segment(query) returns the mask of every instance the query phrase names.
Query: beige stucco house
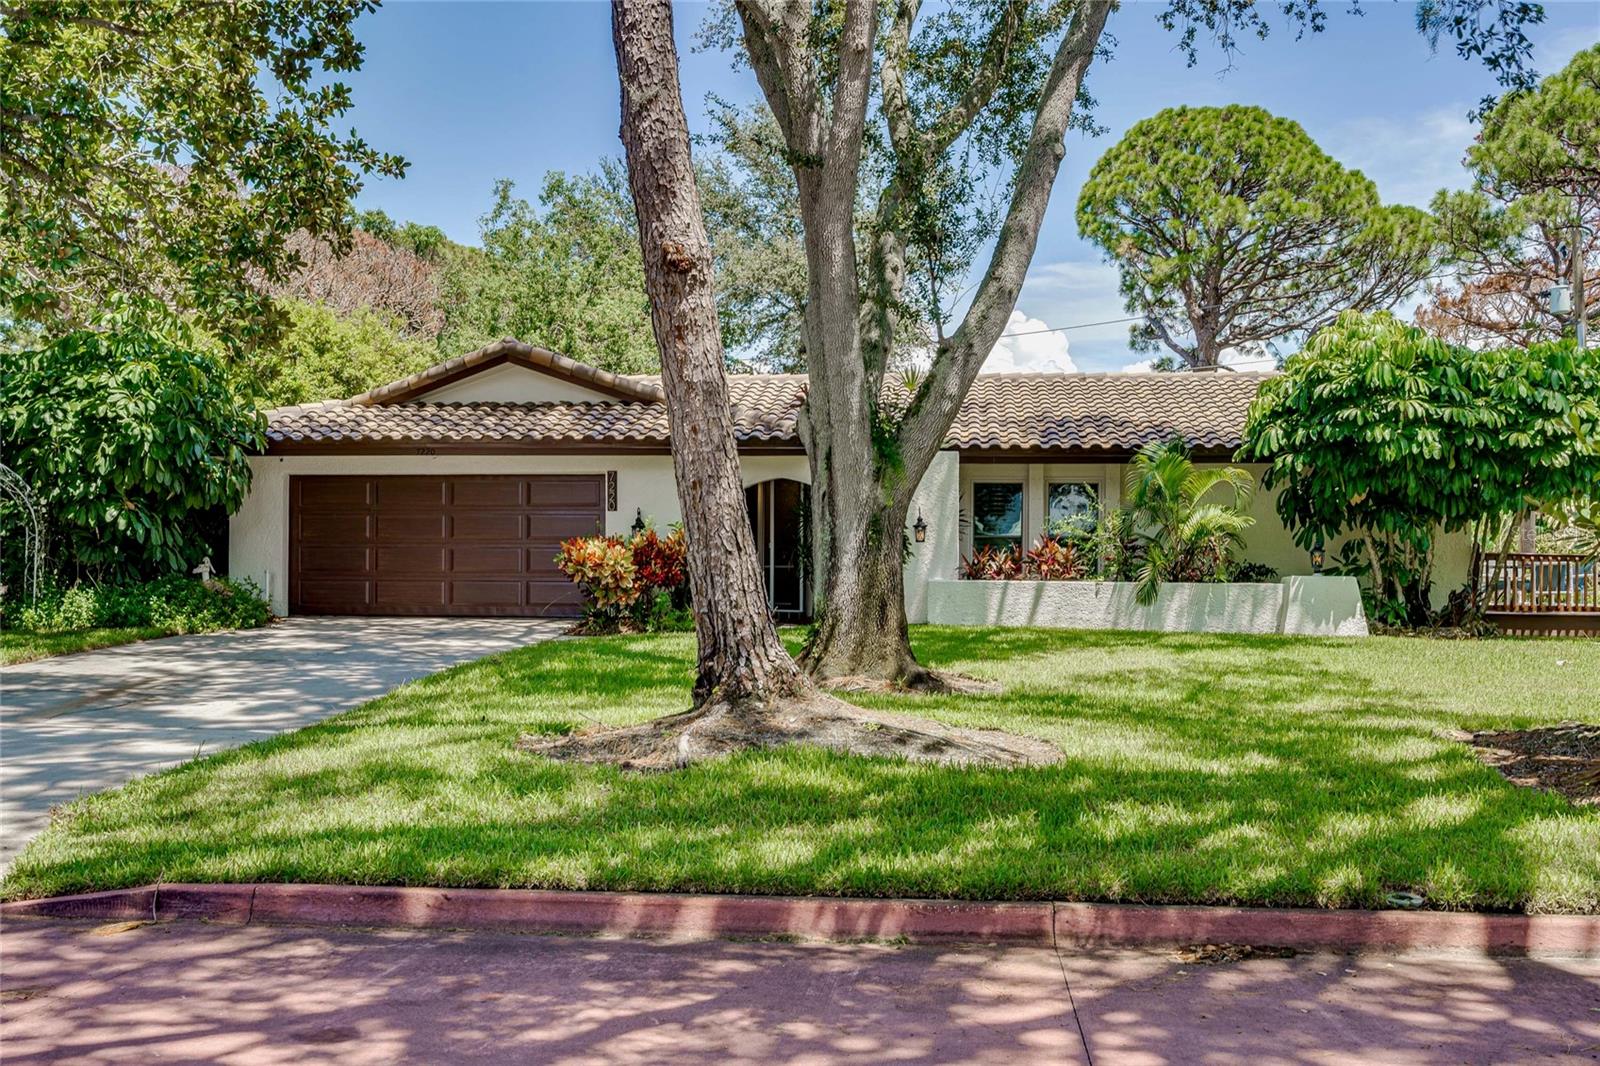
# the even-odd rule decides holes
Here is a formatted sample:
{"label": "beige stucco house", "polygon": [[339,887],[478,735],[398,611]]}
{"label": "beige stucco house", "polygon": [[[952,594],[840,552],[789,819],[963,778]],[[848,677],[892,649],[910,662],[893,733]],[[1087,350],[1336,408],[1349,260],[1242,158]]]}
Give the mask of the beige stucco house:
{"label": "beige stucco house", "polygon": [[[515,341],[503,341],[352,399],[271,411],[266,452],[252,459],[252,490],[231,521],[229,573],[258,581],[278,614],[561,615],[578,611],[576,590],[552,565],[558,542],[594,532],[624,533],[641,520],[664,526],[679,519],[665,406],[657,378],[615,375]],[[1126,463],[1147,442],[1182,436],[1200,460],[1226,463],[1238,446],[1247,410],[1263,375],[1219,374],[1029,374],[980,376],[916,494],[907,522],[926,524],[906,568],[906,599],[910,620],[925,621],[952,598],[934,594],[955,578],[960,559],[979,545],[1032,542],[1047,523],[1118,504]],[[802,617],[810,606],[798,559],[808,465],[795,428],[806,379],[797,375],[736,375],[729,382],[753,527],[774,609],[783,617]],[[1310,559],[1278,521],[1270,492],[1257,492],[1244,556],[1289,576],[1310,574]],[[1436,587],[1442,594],[1465,580],[1469,554],[1464,539],[1441,550]]]}

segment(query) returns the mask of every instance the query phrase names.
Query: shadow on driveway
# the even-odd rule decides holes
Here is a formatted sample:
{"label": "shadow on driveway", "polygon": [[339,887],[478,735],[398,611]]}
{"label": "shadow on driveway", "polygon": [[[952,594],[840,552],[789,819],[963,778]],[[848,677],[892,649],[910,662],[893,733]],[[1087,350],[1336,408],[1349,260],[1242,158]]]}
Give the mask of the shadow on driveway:
{"label": "shadow on driveway", "polygon": [[299,728],[387,692],[403,682],[487,655],[551,638],[568,624],[550,619],[295,618],[261,629],[167,638],[25,663],[0,669],[0,870],[7,866],[23,844],[47,825],[50,807],[201,755]]}

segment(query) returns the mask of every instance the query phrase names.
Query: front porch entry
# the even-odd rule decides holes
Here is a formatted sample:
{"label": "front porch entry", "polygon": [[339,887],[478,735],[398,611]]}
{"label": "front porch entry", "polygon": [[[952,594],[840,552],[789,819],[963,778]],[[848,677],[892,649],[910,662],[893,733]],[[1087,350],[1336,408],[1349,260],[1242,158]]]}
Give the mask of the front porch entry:
{"label": "front porch entry", "polygon": [[776,619],[784,624],[810,621],[812,603],[808,575],[809,539],[809,485],[784,477],[752,484],[745,490],[754,540],[770,607]]}

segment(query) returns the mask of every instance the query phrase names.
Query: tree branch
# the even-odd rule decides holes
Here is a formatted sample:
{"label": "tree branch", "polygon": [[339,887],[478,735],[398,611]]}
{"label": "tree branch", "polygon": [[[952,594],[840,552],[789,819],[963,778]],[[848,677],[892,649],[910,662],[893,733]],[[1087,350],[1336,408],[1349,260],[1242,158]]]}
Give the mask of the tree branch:
{"label": "tree branch", "polygon": [[922,386],[910,405],[900,436],[907,468],[922,469],[941,445],[962,400],[1015,307],[1065,151],[1064,139],[1083,78],[1091,63],[1112,4],[1103,0],[1085,0],[1074,14],[1070,26],[1061,43],[1041,95],[1036,118],[1003,225],[987,269],[964,320],[937,354]]}

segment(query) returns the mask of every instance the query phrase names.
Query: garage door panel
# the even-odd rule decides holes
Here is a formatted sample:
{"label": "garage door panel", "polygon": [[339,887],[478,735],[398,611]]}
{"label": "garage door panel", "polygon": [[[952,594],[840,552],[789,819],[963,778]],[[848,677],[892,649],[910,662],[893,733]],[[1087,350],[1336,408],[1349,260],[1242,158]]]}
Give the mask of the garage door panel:
{"label": "garage door panel", "polygon": [[549,508],[587,510],[601,508],[603,504],[604,488],[602,480],[591,476],[576,476],[570,477],[553,476],[529,479],[527,483],[528,505],[532,508]]}
{"label": "garage door panel", "polygon": [[[533,546],[526,550],[526,573],[540,575],[553,575],[561,573],[556,563],[560,541],[535,541]],[[568,581],[563,575],[560,580]]]}
{"label": "garage door panel", "polygon": [[371,479],[347,477],[320,479],[301,479],[296,482],[299,493],[298,503],[302,510],[316,510],[335,509],[339,510],[366,509],[373,501],[375,486]]}
{"label": "garage door panel", "polygon": [[515,579],[487,580],[455,579],[450,582],[450,602],[455,607],[519,607],[523,605],[524,582]]}
{"label": "garage door panel", "polygon": [[513,511],[465,511],[457,510],[450,515],[450,535],[455,539],[506,541],[521,541],[525,535],[525,514]]}
{"label": "garage door panel", "polygon": [[299,549],[297,560],[300,571],[308,573],[334,573],[367,572],[373,568],[372,552],[368,547],[315,544],[302,544]]}
{"label": "garage door panel", "polygon": [[527,482],[522,479],[501,478],[483,479],[453,479],[449,484],[449,503],[455,507],[475,507],[519,509],[526,505],[526,490]]}
{"label": "garage door panel", "polygon": [[440,608],[447,606],[446,583],[443,579],[435,580],[419,580],[381,577],[374,581],[373,605],[377,607]]}
{"label": "garage door panel", "polygon": [[307,608],[338,613],[362,613],[373,604],[372,581],[358,578],[320,578],[312,582],[301,581],[298,598],[301,605]]}
{"label": "garage door panel", "polygon": [[339,545],[365,541],[372,536],[372,521],[370,515],[360,512],[333,512],[321,513],[313,512],[299,514],[295,532],[299,541],[304,544],[315,543]]}
{"label": "garage door panel", "polygon": [[376,527],[378,540],[391,542],[425,540],[442,542],[447,538],[448,518],[444,513],[410,513],[404,512],[390,513],[379,511]]}
{"label": "garage door panel", "polygon": [[590,536],[603,532],[603,525],[598,515],[579,512],[529,513],[529,528],[526,539],[537,541],[550,541],[556,543],[574,536]]}
{"label": "garage door panel", "polygon": [[454,574],[496,573],[506,575],[519,575],[525,572],[524,549],[515,545],[457,545],[449,549],[449,569]]}
{"label": "garage door panel", "polygon": [[444,478],[376,478],[376,505],[383,510],[406,508],[440,510],[448,504],[448,484]]}
{"label": "garage door panel", "polygon": [[291,483],[291,610],[313,613],[412,615],[572,616],[581,613],[581,592],[554,565],[561,540],[604,531],[604,478],[598,475],[401,477],[295,476]]}
{"label": "garage door panel", "polygon": [[439,546],[395,545],[380,545],[377,550],[377,569],[382,573],[390,575],[423,574],[433,574],[444,575],[447,571],[446,559],[449,549]]}
{"label": "garage door panel", "polygon": [[526,600],[528,604],[542,609],[544,613],[565,614],[581,614],[582,602],[581,590],[572,582],[563,577],[559,579],[533,580],[526,583]]}

